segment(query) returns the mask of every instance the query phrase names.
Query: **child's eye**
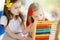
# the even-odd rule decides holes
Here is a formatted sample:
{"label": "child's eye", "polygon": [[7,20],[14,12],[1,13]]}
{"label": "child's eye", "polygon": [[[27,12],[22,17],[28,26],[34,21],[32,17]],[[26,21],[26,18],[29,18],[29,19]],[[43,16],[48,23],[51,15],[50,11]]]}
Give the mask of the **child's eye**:
{"label": "child's eye", "polygon": [[20,9],[22,7],[15,7],[15,9],[19,8]]}
{"label": "child's eye", "polygon": [[18,7],[15,7],[16,10]]}
{"label": "child's eye", "polygon": [[34,16],[37,18],[39,16]]}

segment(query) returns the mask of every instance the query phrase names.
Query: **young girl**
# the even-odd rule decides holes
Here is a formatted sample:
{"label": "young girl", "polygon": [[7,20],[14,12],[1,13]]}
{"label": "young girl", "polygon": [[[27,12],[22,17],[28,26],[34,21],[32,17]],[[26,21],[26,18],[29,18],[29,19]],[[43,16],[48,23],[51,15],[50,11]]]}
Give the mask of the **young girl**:
{"label": "young girl", "polygon": [[17,0],[6,0],[4,7],[4,14],[5,15],[1,16],[1,23],[0,23],[4,28],[6,30],[6,34],[4,36],[2,40],[28,40],[28,34],[24,27],[24,21],[23,16],[19,9],[20,9],[21,5],[21,1]]}
{"label": "young girl", "polygon": [[29,30],[30,35],[32,38],[32,32],[35,20],[36,21],[45,21],[49,20],[45,18],[44,15],[42,8],[40,7],[38,3],[32,3],[29,7],[27,19],[27,22],[26,23]]}

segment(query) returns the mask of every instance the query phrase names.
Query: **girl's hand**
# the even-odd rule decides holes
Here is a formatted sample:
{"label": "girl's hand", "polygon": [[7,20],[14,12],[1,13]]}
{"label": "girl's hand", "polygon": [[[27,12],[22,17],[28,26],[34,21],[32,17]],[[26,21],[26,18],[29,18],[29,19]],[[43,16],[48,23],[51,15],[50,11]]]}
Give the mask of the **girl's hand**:
{"label": "girl's hand", "polygon": [[26,32],[25,30],[21,33],[26,34],[27,34],[27,30]]}

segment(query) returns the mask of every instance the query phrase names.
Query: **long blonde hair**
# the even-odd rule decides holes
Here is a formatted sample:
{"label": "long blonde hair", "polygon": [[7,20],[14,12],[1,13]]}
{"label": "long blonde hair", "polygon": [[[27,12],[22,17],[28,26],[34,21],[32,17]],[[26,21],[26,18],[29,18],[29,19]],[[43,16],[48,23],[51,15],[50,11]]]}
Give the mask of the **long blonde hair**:
{"label": "long blonde hair", "polygon": [[[38,9],[42,7],[37,3],[32,3],[29,7],[28,11],[27,20],[28,21],[31,23],[35,22],[34,21],[34,19],[32,17],[32,13],[38,10],[40,10]],[[43,12],[43,11],[42,10],[42,12]],[[44,14],[43,13],[43,15],[44,15]],[[43,19],[44,21],[44,18]]]}

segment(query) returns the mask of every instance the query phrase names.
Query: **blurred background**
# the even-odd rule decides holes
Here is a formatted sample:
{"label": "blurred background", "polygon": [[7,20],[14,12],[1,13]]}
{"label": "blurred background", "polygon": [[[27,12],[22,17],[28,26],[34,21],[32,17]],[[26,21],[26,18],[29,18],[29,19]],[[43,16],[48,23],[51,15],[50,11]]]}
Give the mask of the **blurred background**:
{"label": "blurred background", "polygon": [[[34,2],[38,2],[42,7],[44,11],[45,16],[50,20],[55,20],[55,19],[60,17],[60,0],[21,0],[22,2],[21,11],[22,11],[25,18],[25,22],[27,18],[27,14],[28,10],[30,4]],[[4,5],[5,0],[0,0],[0,17],[3,15]],[[0,24],[0,40],[2,40],[3,36],[5,32],[5,31]]]}

